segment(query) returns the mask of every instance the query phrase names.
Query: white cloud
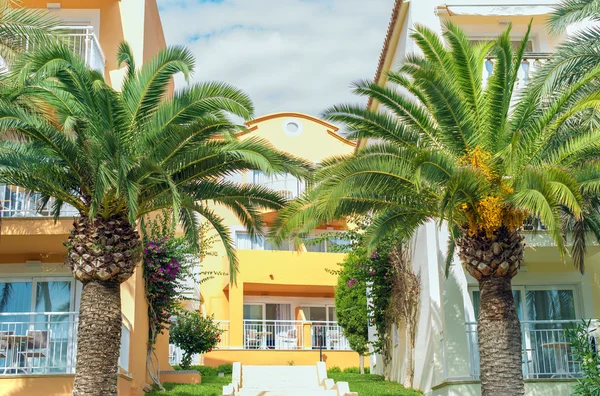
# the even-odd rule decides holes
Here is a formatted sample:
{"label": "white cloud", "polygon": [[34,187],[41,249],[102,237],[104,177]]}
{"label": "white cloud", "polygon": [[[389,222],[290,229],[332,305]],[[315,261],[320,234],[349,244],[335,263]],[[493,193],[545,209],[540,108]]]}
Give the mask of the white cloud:
{"label": "white cloud", "polygon": [[281,111],[299,111],[317,116],[327,107],[337,103],[360,100],[350,93],[349,86],[352,81],[373,77],[378,61],[394,0],[158,0],[168,45],[180,44],[187,45],[195,53],[197,64],[194,79],[200,81],[223,80],[248,92],[256,105],[256,116]]}

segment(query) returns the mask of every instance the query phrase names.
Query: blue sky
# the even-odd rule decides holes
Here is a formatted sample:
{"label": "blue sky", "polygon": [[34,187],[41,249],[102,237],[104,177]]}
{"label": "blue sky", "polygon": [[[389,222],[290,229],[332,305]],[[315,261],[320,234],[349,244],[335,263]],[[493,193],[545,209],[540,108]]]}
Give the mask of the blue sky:
{"label": "blue sky", "polygon": [[318,116],[326,107],[343,102],[366,102],[350,94],[349,86],[352,81],[373,77],[379,57],[394,0],[157,0],[168,45],[181,44],[189,46],[196,56],[197,66],[193,79],[200,81],[218,80],[230,83],[246,91],[255,103],[257,116],[280,111],[298,111]]}

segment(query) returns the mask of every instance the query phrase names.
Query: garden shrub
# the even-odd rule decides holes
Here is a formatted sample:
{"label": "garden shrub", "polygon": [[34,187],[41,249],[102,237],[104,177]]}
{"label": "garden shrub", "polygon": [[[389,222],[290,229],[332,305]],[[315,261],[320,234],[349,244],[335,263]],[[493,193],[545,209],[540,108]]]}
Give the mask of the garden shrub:
{"label": "garden shrub", "polygon": [[231,364],[222,364],[217,367],[217,372],[219,373],[223,373],[226,375],[231,375],[233,370],[233,365]]}
{"label": "garden shrub", "polygon": [[566,330],[571,343],[572,352],[574,359],[580,363],[582,378],[578,379],[577,385],[575,385],[572,395],[583,396],[600,395],[600,354],[597,335],[600,330],[596,329],[597,324],[592,325],[592,322],[583,321],[576,328]]}
{"label": "garden shrub", "polygon": [[212,317],[203,317],[200,313],[193,311],[183,311],[179,312],[173,325],[170,329],[170,341],[179,347],[183,350],[183,356],[180,364],[182,369],[190,369],[193,354],[200,354],[212,351],[220,341],[221,331],[218,325],[214,322]]}

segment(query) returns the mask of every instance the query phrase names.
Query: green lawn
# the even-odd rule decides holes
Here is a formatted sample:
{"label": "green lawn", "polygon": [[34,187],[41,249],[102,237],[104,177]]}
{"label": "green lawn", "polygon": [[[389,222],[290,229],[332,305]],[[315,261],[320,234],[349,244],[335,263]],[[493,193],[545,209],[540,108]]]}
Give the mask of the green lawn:
{"label": "green lawn", "polygon": [[367,374],[363,375],[350,373],[329,373],[328,377],[333,379],[337,382],[341,381],[348,382],[349,384],[350,391],[359,393],[359,396],[422,396],[420,392],[411,389],[407,389],[395,382],[387,382],[380,376]]}
{"label": "green lawn", "polygon": [[229,384],[231,381],[231,376],[220,377],[214,376],[202,376],[202,384],[198,385],[176,384],[167,383],[163,385],[168,392],[163,392],[157,391],[146,394],[148,396],[222,396],[222,387]]}
{"label": "green lawn", "polygon": [[[346,373],[330,373],[328,376],[336,381],[345,381],[349,383],[350,390],[354,392],[359,392],[359,396],[420,396],[422,393],[412,390],[408,390],[396,383],[383,381],[383,378],[375,375],[365,375]],[[231,380],[231,376],[226,376],[222,378],[211,376],[203,376],[201,385],[193,385],[165,384],[166,392],[153,392],[146,395],[153,396],[222,396],[222,386],[229,384]]]}

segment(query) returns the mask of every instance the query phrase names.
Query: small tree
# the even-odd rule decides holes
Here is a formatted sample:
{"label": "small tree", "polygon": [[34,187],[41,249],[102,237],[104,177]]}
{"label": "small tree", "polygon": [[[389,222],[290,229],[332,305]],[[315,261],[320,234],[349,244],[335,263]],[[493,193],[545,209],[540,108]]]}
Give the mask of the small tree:
{"label": "small tree", "polygon": [[360,248],[349,254],[341,265],[341,269],[339,272],[338,283],[335,295],[335,303],[338,323],[343,329],[344,336],[348,339],[351,348],[359,354],[360,358],[360,373],[364,375],[364,357],[368,351],[368,325],[366,291],[366,283],[360,279],[361,271],[361,266],[365,266],[368,261],[368,256],[365,248]]}
{"label": "small tree", "polygon": [[170,341],[183,350],[184,352],[180,365],[182,369],[188,369],[191,364],[193,354],[200,354],[212,351],[219,344],[222,331],[214,321],[212,317],[204,317],[199,313],[195,311],[181,311],[178,315],[173,325],[170,330]]}

